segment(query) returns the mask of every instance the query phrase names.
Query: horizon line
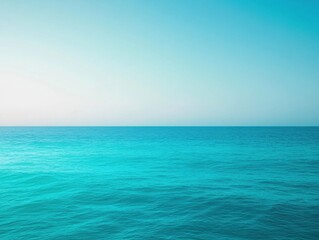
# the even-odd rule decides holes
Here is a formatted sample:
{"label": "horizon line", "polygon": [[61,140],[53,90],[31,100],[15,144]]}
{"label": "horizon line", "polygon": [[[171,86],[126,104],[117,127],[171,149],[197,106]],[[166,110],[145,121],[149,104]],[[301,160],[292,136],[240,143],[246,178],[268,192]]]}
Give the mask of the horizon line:
{"label": "horizon line", "polygon": [[243,128],[248,127],[246,128],[253,127],[303,127],[319,127],[319,125],[0,125],[0,128],[11,127],[62,127],[88,127],[86,128],[93,127],[186,127],[204,127],[202,128],[209,127],[241,127]]}

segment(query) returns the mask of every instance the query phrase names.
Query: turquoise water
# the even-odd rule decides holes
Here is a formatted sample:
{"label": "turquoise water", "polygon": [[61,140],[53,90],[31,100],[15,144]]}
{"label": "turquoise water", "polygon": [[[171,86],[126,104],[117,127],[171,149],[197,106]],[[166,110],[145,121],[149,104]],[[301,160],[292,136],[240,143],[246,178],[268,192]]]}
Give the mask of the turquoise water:
{"label": "turquoise water", "polygon": [[227,239],[231,240],[250,239],[319,239],[319,128],[242,128],[144,127],[110,127],[8,128],[2,127],[0,131],[0,240],[25,239],[152,239],[192,239],[201,240]]}

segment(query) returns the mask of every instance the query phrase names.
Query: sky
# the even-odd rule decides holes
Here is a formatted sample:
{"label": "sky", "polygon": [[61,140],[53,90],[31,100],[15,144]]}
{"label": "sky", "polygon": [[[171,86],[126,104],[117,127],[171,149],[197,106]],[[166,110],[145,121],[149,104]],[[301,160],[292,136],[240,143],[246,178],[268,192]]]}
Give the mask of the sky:
{"label": "sky", "polygon": [[131,126],[315,126],[319,126],[319,2],[315,0],[267,0],[261,1],[247,0],[67,0],[43,1],[39,0],[0,0],[0,126],[80,126]]}

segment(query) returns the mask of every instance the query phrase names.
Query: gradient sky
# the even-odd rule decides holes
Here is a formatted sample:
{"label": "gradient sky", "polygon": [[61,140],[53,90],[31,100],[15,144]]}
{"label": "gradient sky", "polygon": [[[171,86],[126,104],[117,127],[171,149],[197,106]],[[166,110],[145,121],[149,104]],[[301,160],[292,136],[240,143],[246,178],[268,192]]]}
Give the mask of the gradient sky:
{"label": "gradient sky", "polygon": [[319,125],[319,2],[315,0],[300,1],[288,0],[259,1],[253,0],[192,0],[113,0],[102,1],[94,0],[62,0],[48,1],[0,0],[0,125]]}

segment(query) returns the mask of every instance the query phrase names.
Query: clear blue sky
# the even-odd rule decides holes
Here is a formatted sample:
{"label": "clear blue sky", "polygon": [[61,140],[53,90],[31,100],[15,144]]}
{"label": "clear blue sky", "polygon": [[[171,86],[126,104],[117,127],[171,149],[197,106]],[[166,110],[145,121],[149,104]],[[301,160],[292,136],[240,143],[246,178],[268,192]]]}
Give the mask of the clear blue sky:
{"label": "clear blue sky", "polygon": [[0,0],[0,125],[319,125],[319,2],[315,0],[300,1],[288,0],[259,1],[253,0],[156,0],[116,0],[112,1],[82,0],[29,1]]}

